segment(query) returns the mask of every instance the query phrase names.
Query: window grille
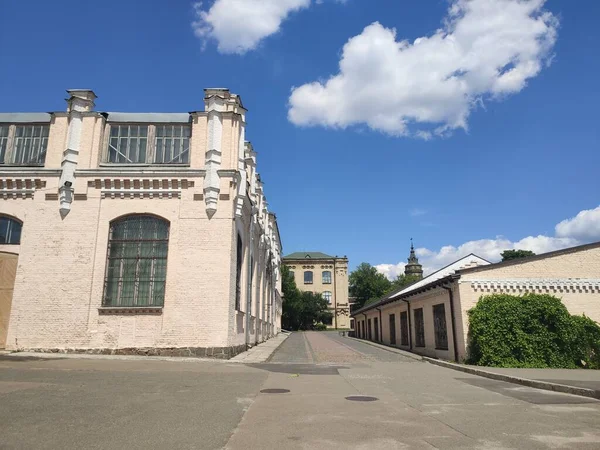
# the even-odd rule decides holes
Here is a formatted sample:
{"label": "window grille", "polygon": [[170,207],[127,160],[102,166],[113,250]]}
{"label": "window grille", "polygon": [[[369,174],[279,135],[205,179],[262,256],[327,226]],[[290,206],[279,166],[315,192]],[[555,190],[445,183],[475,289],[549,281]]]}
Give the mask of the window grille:
{"label": "window grille", "polygon": [[146,157],[148,129],[148,125],[110,125],[110,132],[108,158],[108,162],[117,163],[146,163]]}
{"label": "window grille", "polygon": [[322,297],[326,300],[328,304],[331,304],[332,300],[332,292],[328,291],[326,291],[322,293]]}
{"label": "window grille", "polygon": [[241,238],[238,233],[237,240],[236,267],[236,291],[235,306],[236,310],[240,310],[241,304],[241,279],[243,259],[243,243]]}
{"label": "window grille", "polygon": [[433,305],[435,340],[436,349],[447,350],[448,348],[447,327],[446,323],[445,304]]}
{"label": "window grille", "polygon": [[323,271],[322,274],[322,283],[325,284],[331,284],[332,280],[331,275],[331,271]]}
{"label": "window grille", "polygon": [[9,126],[7,125],[0,125],[0,164],[4,164],[5,162],[6,152],[8,144],[9,134]]}
{"label": "window grille", "polygon": [[409,344],[409,336],[408,319],[408,315],[406,311],[400,313],[400,317],[401,339],[401,345],[406,346],[410,345]]}
{"label": "window grille", "polygon": [[390,314],[389,317],[389,325],[390,341],[390,345],[395,345],[396,343],[396,329],[395,314]]}
{"label": "window grille", "polygon": [[374,318],[374,333],[375,341],[379,341],[379,323],[378,318]]}
{"label": "window grille", "polygon": [[8,217],[0,216],[0,244],[7,244],[16,245],[20,244],[22,225],[21,223],[15,220]]}
{"label": "window grille", "polygon": [[304,284],[313,284],[313,272],[311,271],[305,271],[304,274]]}
{"label": "window grille", "polygon": [[123,218],[112,223],[109,236],[107,271],[105,282],[105,293],[102,306],[113,307],[136,307],[163,306],[165,293],[167,256],[169,233],[169,224],[166,220],[147,215],[137,215]]}
{"label": "window grille", "polygon": [[191,128],[189,125],[156,125],[155,154],[154,163],[161,164],[187,164],[189,161],[189,151]]}
{"label": "window grille", "polygon": [[425,347],[425,333],[424,326],[423,309],[419,308],[414,310],[415,327],[416,339],[415,345],[418,347]]}

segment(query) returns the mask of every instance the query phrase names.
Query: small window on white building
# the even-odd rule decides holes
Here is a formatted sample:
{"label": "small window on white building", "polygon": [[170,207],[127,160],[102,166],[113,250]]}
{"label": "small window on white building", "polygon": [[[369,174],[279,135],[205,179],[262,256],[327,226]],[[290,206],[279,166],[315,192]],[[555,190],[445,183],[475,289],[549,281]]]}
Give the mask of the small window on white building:
{"label": "small window on white building", "polygon": [[4,216],[0,216],[0,244],[5,244],[16,245],[20,244],[22,224],[18,221],[9,217]]}
{"label": "small window on white building", "polygon": [[110,133],[108,153],[108,162],[115,163],[146,163],[146,155],[148,135],[148,125],[110,125]]}
{"label": "small window on white building", "polygon": [[11,125],[5,124],[0,126],[0,164],[24,166],[43,166],[45,161],[49,134],[49,126],[44,124]]}
{"label": "small window on white building", "polygon": [[328,291],[326,291],[322,293],[322,297],[329,303],[327,304],[331,304],[332,300],[332,292]]}
{"label": "small window on white building", "polygon": [[325,284],[331,284],[331,271],[323,271],[322,274],[322,283]]}
{"label": "small window on white building", "polygon": [[189,164],[190,152],[191,126],[187,124],[126,124],[110,123],[109,126],[106,162],[122,164]]}
{"label": "small window on white building", "polygon": [[189,153],[191,129],[190,125],[156,125],[155,154],[154,163],[161,164],[187,164],[189,161]]}

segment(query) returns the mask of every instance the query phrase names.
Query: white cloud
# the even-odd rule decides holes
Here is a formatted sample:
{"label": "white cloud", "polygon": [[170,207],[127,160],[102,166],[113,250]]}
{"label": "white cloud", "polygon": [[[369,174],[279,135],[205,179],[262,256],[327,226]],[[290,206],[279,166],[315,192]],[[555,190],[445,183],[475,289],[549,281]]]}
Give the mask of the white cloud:
{"label": "white cloud", "polygon": [[406,40],[398,40],[396,30],[385,27],[377,22],[366,27],[361,34],[353,37],[345,44],[339,64],[339,73],[322,82],[317,81],[293,88],[289,101],[288,119],[294,124],[308,126],[318,125],[336,128],[365,124],[371,128],[391,135],[409,135],[427,140],[435,136],[446,136],[454,129],[467,127],[468,118],[473,109],[488,99],[500,99],[509,94],[521,91],[529,79],[535,77],[550,60],[557,33],[558,22],[555,16],[543,9],[546,0],[453,0],[443,27],[430,36],[418,38],[411,43]]}
{"label": "white cloud", "polygon": [[383,274],[390,280],[396,280],[397,276],[403,274],[406,263],[401,262],[397,264],[384,264],[376,265],[375,267],[377,271]]}
{"label": "white cloud", "polygon": [[417,217],[425,215],[427,212],[426,210],[418,208],[415,208],[409,211],[409,215],[412,217]]}
{"label": "white cloud", "polygon": [[[512,241],[501,236],[491,239],[485,239],[469,241],[457,247],[449,245],[436,250],[432,250],[425,248],[417,248],[416,253],[424,269],[425,274],[429,274],[471,253],[493,262],[498,262],[501,258],[500,254],[505,250],[514,249],[530,250],[537,254],[544,253],[600,240],[600,206],[594,209],[581,211],[576,217],[564,220],[555,227],[555,237],[540,235],[526,237],[518,241]],[[400,262],[396,264],[380,264],[375,266],[379,272],[385,274],[389,279],[393,279],[404,270],[405,262]]]}
{"label": "white cloud", "polygon": [[556,225],[555,230],[556,235],[561,237],[568,236],[587,241],[600,240],[600,206],[594,209],[581,211],[573,218],[565,220]]}
{"label": "white cloud", "polygon": [[195,35],[205,42],[212,39],[217,40],[218,52],[229,54],[243,54],[256,48],[263,39],[279,31],[282,22],[287,18],[290,13],[309,7],[312,0],[216,0],[208,10],[202,9],[203,3],[199,2],[194,4],[196,19],[192,24]]}

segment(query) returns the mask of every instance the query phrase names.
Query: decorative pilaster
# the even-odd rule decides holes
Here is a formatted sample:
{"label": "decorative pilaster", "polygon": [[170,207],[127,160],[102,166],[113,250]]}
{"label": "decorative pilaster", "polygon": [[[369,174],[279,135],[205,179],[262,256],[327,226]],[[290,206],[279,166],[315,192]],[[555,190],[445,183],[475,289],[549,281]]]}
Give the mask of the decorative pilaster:
{"label": "decorative pilaster", "polygon": [[207,104],[208,116],[208,149],[206,153],[206,174],[203,187],[206,210],[208,217],[212,218],[216,211],[220,189],[220,178],[218,172],[221,166],[221,162],[222,154],[221,150],[222,140],[222,118],[220,112],[224,110],[224,102],[222,98],[216,95],[209,97]]}
{"label": "decorative pilaster", "polygon": [[237,194],[235,202],[235,217],[242,217],[242,213],[244,200],[247,194],[247,177],[245,163],[245,124],[240,120],[240,128],[238,152],[238,169],[237,190]]}
{"label": "decorative pilaster", "polygon": [[63,154],[63,158],[61,164],[61,174],[59,184],[59,200],[60,204],[59,211],[62,218],[65,218],[70,211],[74,193],[75,171],[77,166],[81,136],[83,113],[93,111],[94,103],[96,96],[92,90],[67,90],[70,96],[67,100],[68,107],[69,121],[67,147]]}

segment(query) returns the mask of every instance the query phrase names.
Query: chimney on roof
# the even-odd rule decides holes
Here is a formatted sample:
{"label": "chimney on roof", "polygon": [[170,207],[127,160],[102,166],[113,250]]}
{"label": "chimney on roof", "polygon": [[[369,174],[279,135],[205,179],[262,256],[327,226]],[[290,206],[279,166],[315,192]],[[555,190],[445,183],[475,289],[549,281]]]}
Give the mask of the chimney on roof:
{"label": "chimney on roof", "polygon": [[94,101],[97,97],[93,91],[88,89],[68,89],[67,92],[69,95],[69,99],[66,99],[67,103],[67,112],[75,111],[80,112],[88,112],[93,111],[95,105]]}

